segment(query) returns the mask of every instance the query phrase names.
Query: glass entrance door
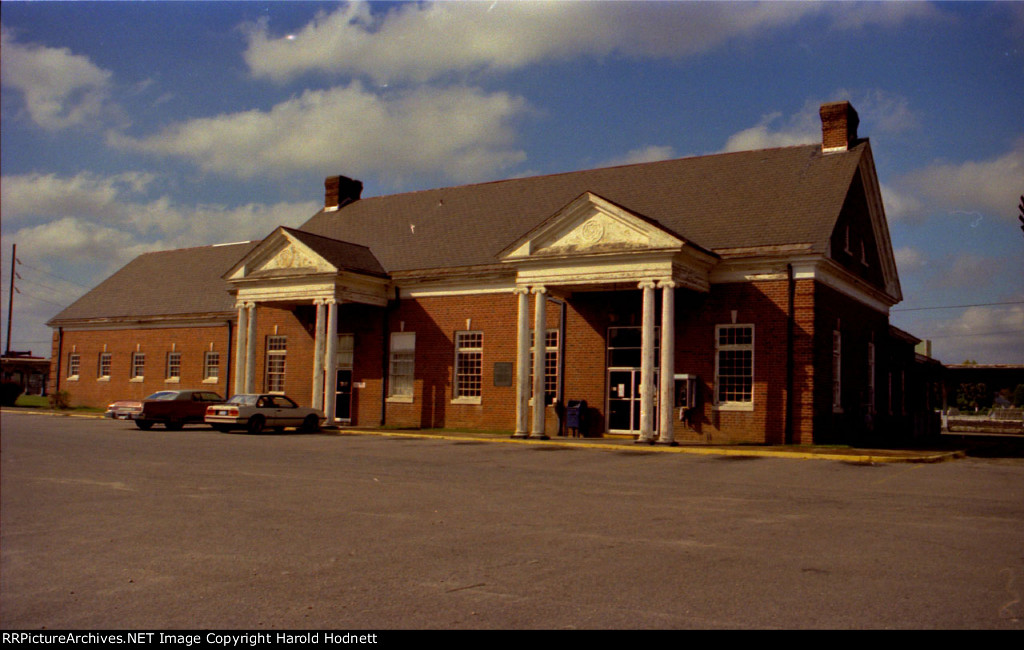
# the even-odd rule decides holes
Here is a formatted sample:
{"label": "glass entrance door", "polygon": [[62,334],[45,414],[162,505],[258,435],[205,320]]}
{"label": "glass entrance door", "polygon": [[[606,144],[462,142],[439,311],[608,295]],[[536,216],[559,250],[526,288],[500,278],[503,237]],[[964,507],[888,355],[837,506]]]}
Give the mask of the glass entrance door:
{"label": "glass entrance door", "polygon": [[351,421],[352,383],[352,369],[337,370],[337,375],[335,397],[335,415],[336,419],[346,422]]}
{"label": "glass entrance door", "polygon": [[[640,368],[610,368],[608,372],[608,432],[617,433],[639,434],[640,428],[640,417],[641,395],[640,390],[641,372]],[[654,422],[657,422],[657,399],[654,399]],[[658,381],[658,375],[656,371],[654,379],[656,386]]]}
{"label": "glass entrance door", "polygon": [[[607,430],[611,433],[640,434],[640,411],[641,397],[640,393],[642,336],[640,327],[632,326],[622,326],[608,328],[607,363]],[[659,337],[660,328],[655,327],[655,359],[660,354]],[[657,398],[654,402],[654,422],[657,422]],[[657,387],[658,373],[655,369],[654,381]]]}

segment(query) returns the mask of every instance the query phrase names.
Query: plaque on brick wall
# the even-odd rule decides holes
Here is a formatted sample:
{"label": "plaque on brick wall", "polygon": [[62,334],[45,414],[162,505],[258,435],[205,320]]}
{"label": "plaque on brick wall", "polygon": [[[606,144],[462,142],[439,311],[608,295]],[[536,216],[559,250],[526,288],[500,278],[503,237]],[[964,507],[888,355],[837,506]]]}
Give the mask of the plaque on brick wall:
{"label": "plaque on brick wall", "polygon": [[494,379],[494,386],[500,386],[504,387],[513,385],[513,362],[495,362],[493,375]]}

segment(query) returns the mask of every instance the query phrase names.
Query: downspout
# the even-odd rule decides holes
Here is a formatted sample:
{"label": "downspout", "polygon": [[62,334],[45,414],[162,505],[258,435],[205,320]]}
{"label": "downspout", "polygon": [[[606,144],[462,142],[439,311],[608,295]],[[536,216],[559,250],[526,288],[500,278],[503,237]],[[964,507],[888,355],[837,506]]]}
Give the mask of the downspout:
{"label": "downspout", "polygon": [[54,382],[54,394],[58,393],[60,389],[61,364],[63,344],[63,327],[58,327],[58,346],[56,364]]}
{"label": "downspout", "polygon": [[389,371],[389,324],[393,301],[396,307],[400,296],[398,287],[396,285],[394,301],[388,300],[384,310],[384,314],[382,320],[382,344],[381,367],[381,396],[380,427],[386,426],[387,397],[388,393]]}
{"label": "downspout", "polygon": [[788,303],[786,357],[786,397],[784,421],[784,444],[793,444],[793,426],[792,422],[793,414],[794,367],[795,363],[794,356],[795,303],[795,282],[793,266],[790,262],[787,266],[788,286]]}

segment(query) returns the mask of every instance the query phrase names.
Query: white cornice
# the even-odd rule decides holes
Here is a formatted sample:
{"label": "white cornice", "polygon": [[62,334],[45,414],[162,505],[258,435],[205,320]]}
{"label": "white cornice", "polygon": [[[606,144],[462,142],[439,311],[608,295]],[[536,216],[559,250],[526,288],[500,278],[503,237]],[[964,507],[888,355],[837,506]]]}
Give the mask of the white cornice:
{"label": "white cornice", "polygon": [[79,319],[62,322],[53,322],[50,327],[61,328],[65,331],[110,330],[185,328],[206,327],[223,327],[229,322],[235,323],[238,315],[234,312],[223,312],[204,315],[194,315],[146,317],[125,317],[86,319]]}

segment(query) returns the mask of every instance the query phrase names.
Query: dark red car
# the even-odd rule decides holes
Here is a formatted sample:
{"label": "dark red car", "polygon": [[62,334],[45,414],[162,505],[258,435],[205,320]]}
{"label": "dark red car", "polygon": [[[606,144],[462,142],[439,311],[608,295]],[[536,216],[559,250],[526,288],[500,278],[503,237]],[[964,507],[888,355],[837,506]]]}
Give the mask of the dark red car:
{"label": "dark red car", "polygon": [[180,430],[186,423],[203,423],[207,408],[210,404],[221,403],[225,400],[215,392],[204,390],[164,390],[151,394],[143,400],[119,400],[109,405],[104,417],[115,419],[133,420],[139,429],[148,430],[155,424],[163,424],[167,430]]}

